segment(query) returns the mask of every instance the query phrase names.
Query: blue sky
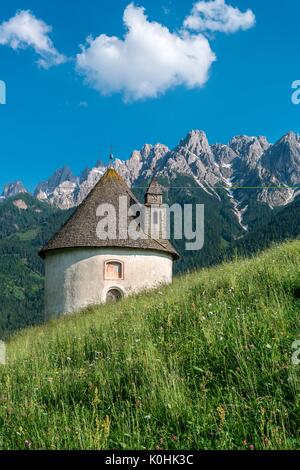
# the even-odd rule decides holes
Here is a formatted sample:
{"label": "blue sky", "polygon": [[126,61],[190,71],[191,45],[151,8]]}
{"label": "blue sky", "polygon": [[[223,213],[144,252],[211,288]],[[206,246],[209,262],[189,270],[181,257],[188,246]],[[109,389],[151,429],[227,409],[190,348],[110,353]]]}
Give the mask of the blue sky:
{"label": "blue sky", "polygon": [[[101,34],[123,38],[125,31],[122,16],[130,0],[1,0],[0,25],[16,15],[17,10],[30,10],[34,16],[53,28],[49,35],[57,51],[69,59],[64,63],[45,69],[37,65],[38,54],[31,48],[14,50],[6,45],[0,45],[0,79],[7,84],[7,104],[0,107],[0,186],[20,178],[31,191],[40,180],[47,178],[57,168],[68,164],[77,175],[87,166],[92,166],[100,158],[105,161],[111,144],[117,157],[127,159],[134,148],[140,148],[143,144],[160,142],[172,147],[191,129],[199,128],[205,130],[211,142],[226,142],[236,134],[265,135],[273,142],[290,129],[300,133],[300,107],[291,103],[291,83],[300,78],[299,61],[300,30],[299,26],[300,4],[298,0],[228,0],[229,4],[239,8],[243,12],[250,8],[256,16],[255,27],[229,34],[222,32],[208,33],[209,46],[218,59],[209,67],[209,77],[202,87],[187,88],[185,81],[189,79],[186,73],[182,84],[172,87],[159,96],[125,102],[122,92],[103,96],[75,70],[75,57],[80,51],[79,47],[90,34],[94,39]],[[194,2],[186,0],[141,0],[135,4],[145,8],[148,20],[165,26],[172,32],[179,34],[184,20],[190,13]]]}

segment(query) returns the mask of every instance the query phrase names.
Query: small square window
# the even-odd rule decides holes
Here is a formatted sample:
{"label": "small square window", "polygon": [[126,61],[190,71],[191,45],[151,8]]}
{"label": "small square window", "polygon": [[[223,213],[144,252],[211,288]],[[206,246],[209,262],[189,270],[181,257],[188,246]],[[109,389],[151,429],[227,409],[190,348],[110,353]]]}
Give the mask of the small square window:
{"label": "small square window", "polygon": [[111,262],[106,262],[105,267],[105,279],[108,280],[114,280],[123,279],[123,263],[115,261],[109,261]]}

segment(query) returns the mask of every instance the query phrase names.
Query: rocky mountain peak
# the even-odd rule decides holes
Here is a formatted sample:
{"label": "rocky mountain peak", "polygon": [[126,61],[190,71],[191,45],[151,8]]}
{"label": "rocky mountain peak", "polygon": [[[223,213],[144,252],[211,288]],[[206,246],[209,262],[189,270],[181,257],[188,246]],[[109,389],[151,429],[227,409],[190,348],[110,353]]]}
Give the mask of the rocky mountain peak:
{"label": "rocky mountain peak", "polygon": [[76,178],[68,166],[64,166],[56,171],[49,179],[40,183],[35,190],[34,194],[38,200],[43,201],[47,201],[56,206],[62,209],[67,209],[75,205],[74,192],[78,184],[78,178]]}
{"label": "rocky mountain peak", "polygon": [[300,141],[300,135],[294,132],[288,132],[280,139],[273,145],[273,148],[285,148],[283,147],[290,148],[292,152],[295,148],[298,148]]}
{"label": "rocky mountain peak", "polygon": [[145,144],[140,151],[141,152],[139,152],[143,159],[145,159],[149,158],[150,155],[153,148],[154,147],[150,144]]}
{"label": "rocky mountain peak", "polygon": [[262,149],[265,151],[272,145],[270,144],[265,136],[258,136],[257,139]]}
{"label": "rocky mountain peak", "polygon": [[80,183],[82,183],[88,178],[90,173],[93,170],[89,167],[86,167],[82,172],[80,175],[79,180]]}
{"label": "rocky mountain peak", "polygon": [[212,187],[220,181],[221,177],[221,173],[219,167],[214,158],[214,156],[205,133],[200,130],[192,130],[187,135],[174,150],[166,154],[161,164],[163,173],[173,179],[177,172],[178,173],[188,175],[192,177],[208,192],[213,192]]}
{"label": "rocky mountain peak", "polygon": [[21,181],[15,181],[15,182],[5,185],[3,190],[2,197],[2,198],[6,199],[10,197],[13,197],[19,194],[27,193],[28,192]]}
{"label": "rocky mountain peak", "polygon": [[74,183],[72,195],[73,199],[73,206],[78,205],[82,202],[89,193],[97,183],[106,171],[106,167],[102,165],[104,164],[99,160],[94,168],[86,168],[80,177],[79,182],[76,184]]}
{"label": "rocky mountain peak", "polygon": [[75,182],[76,178],[69,167],[68,166],[64,166],[56,171],[53,175],[48,181],[50,185],[56,185],[56,186],[66,181]]}
{"label": "rocky mountain peak", "polygon": [[292,131],[290,131],[286,133],[279,141],[286,141],[290,142],[299,141],[300,137],[299,134],[296,133]]}
{"label": "rocky mountain peak", "polygon": [[250,169],[254,169],[265,151],[270,147],[270,145],[265,137],[260,136],[258,137],[252,137],[244,135],[235,136],[229,143],[229,147],[237,154]]}
{"label": "rocky mountain peak", "polygon": [[191,153],[198,156],[202,154],[211,154],[211,149],[206,135],[204,131],[198,130],[191,130],[184,139],[180,141],[179,146],[175,150],[182,148]]}
{"label": "rocky mountain peak", "polygon": [[286,185],[294,185],[299,184],[300,180],[300,136],[293,132],[289,132],[283,136],[283,137],[267,150],[262,160],[263,166],[269,174],[273,181],[277,180]]}
{"label": "rocky mountain peak", "polygon": [[299,146],[300,140],[300,135],[296,133],[291,131],[287,133],[284,136],[276,142],[273,147],[279,149],[285,149],[283,148],[289,149],[293,152]]}
{"label": "rocky mountain peak", "polygon": [[[141,162],[143,158],[144,155],[147,159],[147,156],[148,155],[145,151],[145,154],[142,155],[143,150],[139,151],[138,150],[134,150],[131,155],[128,161],[129,162]],[[120,159],[119,161],[121,161]],[[150,154],[150,151],[149,152]]]}
{"label": "rocky mountain peak", "polygon": [[51,194],[55,189],[63,183],[65,182],[76,183],[76,178],[69,167],[65,166],[55,171],[54,173],[48,180],[44,181],[38,185],[35,191],[36,196],[41,193]]}

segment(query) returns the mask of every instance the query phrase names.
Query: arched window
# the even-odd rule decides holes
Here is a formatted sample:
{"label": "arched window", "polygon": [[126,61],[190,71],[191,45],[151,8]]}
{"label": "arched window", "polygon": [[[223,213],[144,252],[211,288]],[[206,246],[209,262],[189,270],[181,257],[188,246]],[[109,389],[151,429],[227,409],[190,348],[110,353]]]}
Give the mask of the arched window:
{"label": "arched window", "polygon": [[105,269],[104,278],[107,280],[120,280],[124,279],[124,266],[122,262],[118,261],[107,261],[105,264]]}
{"label": "arched window", "polygon": [[119,301],[123,298],[123,295],[121,291],[117,289],[110,289],[107,293],[106,298],[106,302],[109,303],[115,303]]}

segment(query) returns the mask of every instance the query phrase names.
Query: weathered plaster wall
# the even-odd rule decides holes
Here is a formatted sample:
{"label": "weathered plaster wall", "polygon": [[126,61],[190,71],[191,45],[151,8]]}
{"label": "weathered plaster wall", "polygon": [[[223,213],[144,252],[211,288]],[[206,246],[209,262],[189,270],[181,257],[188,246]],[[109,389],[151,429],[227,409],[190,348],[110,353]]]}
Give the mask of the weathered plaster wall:
{"label": "weathered plaster wall", "polygon": [[[45,289],[45,310],[46,318],[72,313],[88,306],[105,302],[107,292],[112,288],[117,288],[125,295],[156,287],[160,285],[172,282],[172,255],[152,251],[124,249],[84,248],[82,249],[68,249],[47,253],[45,263],[46,274]],[[104,280],[104,262],[113,260],[123,261],[124,265],[124,279],[115,281]]]}

